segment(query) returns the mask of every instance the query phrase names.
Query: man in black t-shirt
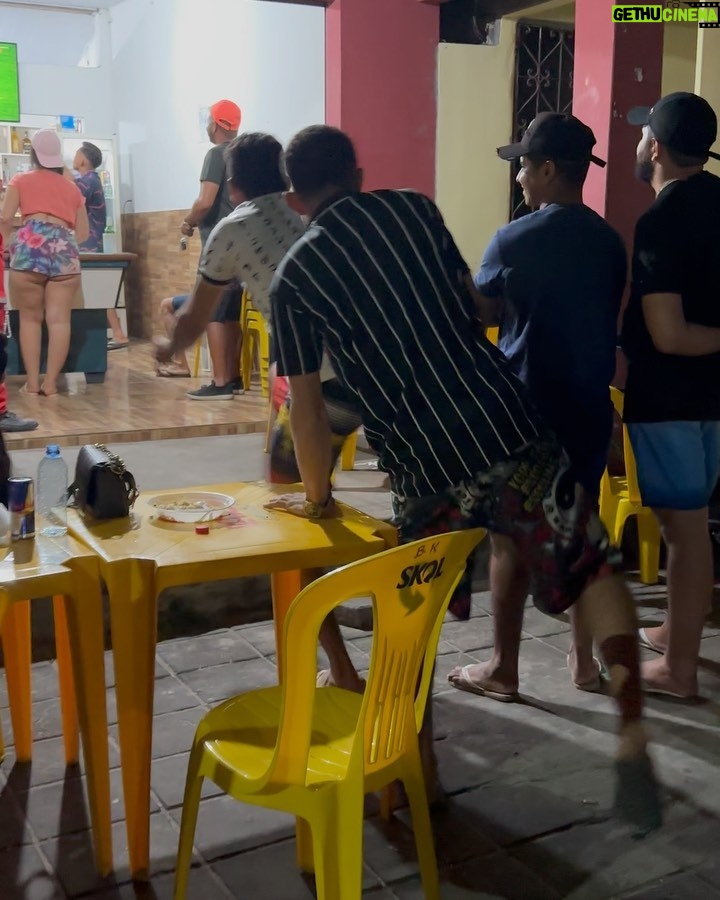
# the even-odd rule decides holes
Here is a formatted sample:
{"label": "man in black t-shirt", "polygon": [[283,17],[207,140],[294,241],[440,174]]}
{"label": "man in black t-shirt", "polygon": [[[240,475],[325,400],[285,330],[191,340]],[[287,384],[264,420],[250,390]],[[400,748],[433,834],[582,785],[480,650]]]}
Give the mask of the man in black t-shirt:
{"label": "man in black t-shirt", "polygon": [[720,179],[703,168],[709,156],[720,160],[710,149],[717,137],[717,118],[708,103],[697,95],[681,92],[664,97],[651,109],[631,110],[629,121],[644,127],[637,153],[637,174],[654,189],[657,199],[636,225],[632,271],[632,291],[623,326],[623,346],[629,361],[624,413],[637,463],[639,485],[644,505],[652,507],[659,520],[668,551],[668,617],[661,627],[640,630],[641,643],[663,655],[642,665],[644,689],[687,699],[697,694],[697,663],[704,619],[710,608],[713,589],[712,553],[708,527],[708,505],[720,468]]}
{"label": "man in black t-shirt", "polygon": [[[291,494],[273,500],[268,507],[315,519],[338,514],[330,489],[331,436],[319,375],[325,350],[342,385],[359,408],[367,438],[391,480],[395,518],[402,543],[449,531],[484,526],[493,533],[496,546],[526,566],[533,580],[533,600],[544,612],[559,613],[577,602],[606,662],[621,719],[617,774],[619,811],[645,832],[660,824],[657,788],[646,751],[641,714],[637,628],[632,600],[622,580],[613,574],[615,560],[592,498],[576,483],[566,454],[538,416],[522,383],[513,375],[505,357],[483,337],[475,303],[481,304],[466,264],[433,201],[413,191],[363,191],[353,144],[345,134],[329,126],[314,126],[299,133],[285,151],[285,165],[295,192],[292,202],[310,218],[309,227],[281,261],[271,288],[273,331],[278,346],[278,373],[289,377],[293,400],[290,419],[305,495]],[[353,688],[358,681],[334,618],[328,618],[320,631],[335,685]],[[467,619],[470,599],[467,591],[453,598],[455,615]],[[485,689],[470,684],[465,688],[482,695]]]}
{"label": "man in black t-shirt", "polygon": [[[187,237],[193,236],[196,226],[199,230],[203,246],[216,224],[231,213],[233,208],[228,189],[225,159],[225,150],[237,135],[241,120],[241,109],[233,102],[223,98],[210,107],[207,129],[208,136],[213,145],[206,155],[200,177],[200,192],[180,227],[181,233]],[[214,377],[211,383],[186,393],[191,400],[232,400],[235,393],[242,393],[242,384],[239,375],[239,323],[242,288],[235,282],[225,292],[211,322],[206,330]],[[163,299],[162,310],[164,314],[176,314],[187,300],[189,295]],[[157,374],[171,374],[171,370],[161,368]]]}

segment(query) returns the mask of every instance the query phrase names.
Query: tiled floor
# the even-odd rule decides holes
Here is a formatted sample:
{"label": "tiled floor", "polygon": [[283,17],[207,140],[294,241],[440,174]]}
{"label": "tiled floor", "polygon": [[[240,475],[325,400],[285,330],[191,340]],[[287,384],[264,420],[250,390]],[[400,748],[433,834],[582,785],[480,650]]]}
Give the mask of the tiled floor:
{"label": "tiled floor", "polygon": [[[8,377],[9,408],[19,415],[37,420],[39,424],[37,431],[6,434],[6,440],[11,450],[44,447],[50,440],[65,446],[102,441],[108,443],[196,437],[207,435],[234,435],[266,430],[268,402],[257,387],[231,401],[211,402],[192,401],[184,393],[209,381],[211,377],[171,379],[156,377],[151,342],[133,341],[128,348],[108,353],[108,370],[104,384],[86,384],[83,374],[67,375],[68,390],[47,398],[22,394],[19,389],[25,381],[24,376]],[[192,366],[192,352],[189,357]]]}
{"label": "tiled floor", "polygon": [[[434,817],[445,900],[480,898],[601,900],[634,896],[641,900],[709,900],[720,896],[720,604],[707,624],[702,651],[701,687],[707,702],[687,705],[660,699],[648,700],[647,714],[667,801],[667,823],[660,833],[642,842],[631,842],[608,814],[613,792],[609,767],[616,718],[609,698],[575,691],[565,667],[567,624],[527,609],[521,654],[521,704],[498,704],[452,690],[445,679],[452,666],[486,657],[493,638],[487,595],[478,594],[470,623],[446,622],[440,647],[435,688],[435,736],[442,777],[451,797],[448,807]],[[157,660],[151,856],[153,874],[149,887],[136,890],[128,880],[119,758],[114,729],[110,735],[116,879],[100,884],[93,873],[82,769],[64,771],[54,662],[38,663],[33,672],[35,738],[33,766],[15,766],[11,747],[0,770],[0,900],[63,900],[69,896],[117,900],[170,900],[187,755],[195,725],[208,706],[237,691],[274,681],[274,635],[269,622],[242,627],[236,591],[231,594],[232,627],[211,634],[160,643]],[[311,900],[313,886],[296,871],[291,821],[228,801],[208,784],[196,836],[197,855],[188,900]],[[125,445],[127,461],[144,489],[262,477],[262,434]],[[422,900],[408,817],[403,814],[388,828],[371,815],[365,829],[365,895],[374,900]],[[359,452],[356,473],[339,473],[336,487],[343,500],[381,518],[389,514],[388,494],[380,490],[381,475],[368,471],[369,456]],[[665,603],[663,588],[635,588],[642,619],[656,622]],[[348,630],[352,657],[360,668],[368,665],[371,640],[366,634]],[[13,452],[15,469],[33,474],[39,451]],[[11,737],[4,680],[0,675],[0,714],[8,742]],[[112,665],[108,655],[108,715],[115,725]]]}
{"label": "tiled floor", "polygon": [[[611,798],[610,758],[615,717],[608,697],[576,692],[565,669],[566,623],[528,611],[521,654],[522,704],[498,704],[452,690],[445,679],[452,665],[484,657],[492,638],[487,595],[476,595],[470,624],[447,623],[440,648],[435,687],[436,747],[450,803],[434,817],[445,899],[496,898],[527,900],[567,897],[585,900],[631,896],[648,900],[707,900],[720,897],[720,616],[710,622],[703,642],[701,682],[706,702],[695,706],[650,699],[647,711],[667,800],[667,823],[661,832],[642,842],[631,842],[608,814]],[[117,871],[114,879],[102,883],[94,876],[82,769],[63,771],[54,663],[37,664],[33,674],[36,737],[33,766],[15,766],[10,748],[0,774],[0,897],[4,900],[94,897],[104,900],[170,897],[188,749],[196,724],[209,705],[236,692],[274,681],[275,673],[271,624],[259,623],[158,645],[152,801],[152,881],[145,889],[133,887],[128,878],[111,663],[108,657],[108,708],[110,720],[114,835]],[[291,819],[234,803],[207,783],[196,835],[196,861],[189,894],[190,900],[212,900],[232,897],[269,900],[302,900],[313,896],[311,881],[300,876],[295,866]],[[420,900],[422,895],[407,814],[385,827],[371,810],[365,831],[365,896],[379,900]],[[642,618],[655,620],[664,597],[659,589],[638,589]],[[358,666],[367,666],[370,641],[366,634],[347,630]],[[7,737],[10,732],[4,687],[0,689],[0,710]]]}

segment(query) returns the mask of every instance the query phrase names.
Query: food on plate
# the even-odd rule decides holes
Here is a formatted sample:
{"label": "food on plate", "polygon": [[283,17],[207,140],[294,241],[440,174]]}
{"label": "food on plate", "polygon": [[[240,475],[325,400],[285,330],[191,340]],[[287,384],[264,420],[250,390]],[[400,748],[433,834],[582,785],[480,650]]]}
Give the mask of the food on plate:
{"label": "food on plate", "polygon": [[177,500],[156,503],[155,505],[163,509],[170,511],[212,511],[215,507],[204,501],[200,500]]}

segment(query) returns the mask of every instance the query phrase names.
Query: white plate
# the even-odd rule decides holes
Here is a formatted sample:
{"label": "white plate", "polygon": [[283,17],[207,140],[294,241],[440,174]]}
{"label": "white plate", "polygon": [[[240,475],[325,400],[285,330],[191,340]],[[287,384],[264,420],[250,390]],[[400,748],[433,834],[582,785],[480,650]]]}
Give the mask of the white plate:
{"label": "white plate", "polygon": [[[148,504],[157,510],[158,516],[164,520],[183,523],[209,522],[222,516],[235,502],[235,498],[219,493],[189,491],[158,495],[149,500]],[[171,508],[180,503],[202,504],[201,508],[185,508],[179,509]]]}

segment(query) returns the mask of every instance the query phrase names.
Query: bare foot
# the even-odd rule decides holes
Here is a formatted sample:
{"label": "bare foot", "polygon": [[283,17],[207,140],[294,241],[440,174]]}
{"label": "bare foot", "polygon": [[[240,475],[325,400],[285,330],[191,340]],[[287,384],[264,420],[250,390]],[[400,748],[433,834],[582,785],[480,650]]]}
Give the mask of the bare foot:
{"label": "bare foot", "polygon": [[601,669],[598,660],[593,657],[591,649],[578,654],[577,649],[573,646],[568,654],[567,663],[575,686],[584,690],[599,690],[601,686]]}
{"label": "bare foot", "polygon": [[57,384],[46,381],[44,381],[39,391],[39,395],[46,397],[54,396],[58,393]]}
{"label": "bare foot", "polygon": [[690,699],[696,697],[698,691],[697,678],[680,679],[670,671],[664,656],[641,664],[641,681],[644,692],[665,694],[684,699]]}
{"label": "bare foot", "polygon": [[493,695],[514,697],[517,693],[519,682],[517,672],[511,673],[505,671],[493,660],[463,667],[459,666],[453,669],[448,676],[448,681],[461,690],[470,690],[473,686],[478,689],[472,692],[493,697]]}
{"label": "bare foot", "polygon": [[19,393],[28,395],[32,395],[37,396],[40,392],[40,387],[26,383],[19,389]]}

